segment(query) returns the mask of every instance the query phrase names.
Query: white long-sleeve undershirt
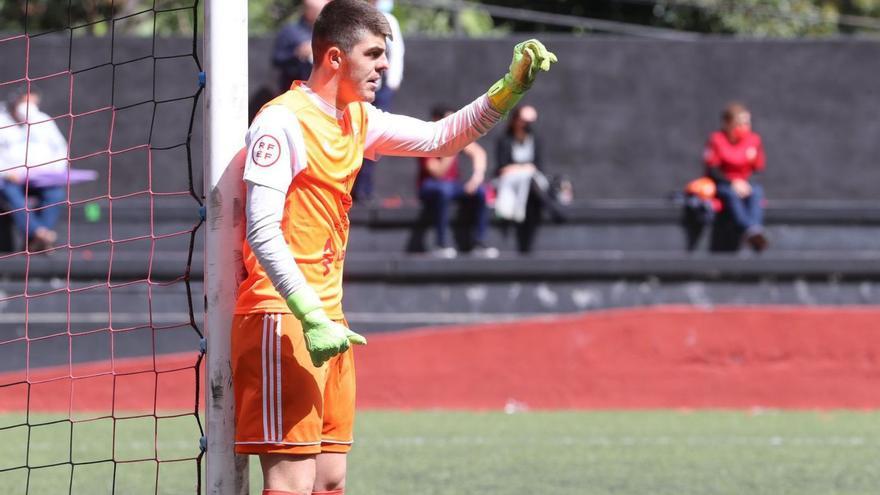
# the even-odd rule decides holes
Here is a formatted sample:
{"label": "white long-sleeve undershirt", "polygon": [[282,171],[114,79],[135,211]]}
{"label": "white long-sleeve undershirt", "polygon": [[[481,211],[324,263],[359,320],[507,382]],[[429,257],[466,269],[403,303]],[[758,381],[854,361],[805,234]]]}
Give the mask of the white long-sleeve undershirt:
{"label": "white long-sleeve undershirt", "polygon": [[306,285],[306,281],[302,273],[298,268],[292,253],[285,242],[281,228],[285,198],[284,194],[276,189],[248,182],[247,187],[246,216],[247,220],[246,237],[248,243],[260,264],[264,269],[278,292],[286,299],[292,294]]}
{"label": "white long-sleeve undershirt", "polygon": [[368,126],[365,147],[365,155],[369,158],[375,158],[382,155],[439,157],[455,155],[469,144],[485,134],[502,118],[501,114],[491,107],[487,96],[483,95],[456,112],[436,122],[430,122],[406,116],[384,112],[368,104]]}
{"label": "white long-sleeve undershirt", "polygon": [[[308,285],[284,239],[281,229],[286,193],[294,177],[306,167],[304,143],[300,126],[293,113],[283,107],[269,107],[257,117],[248,132],[247,140],[248,148],[244,177],[247,183],[246,215],[247,219],[246,237],[252,251],[277,290],[285,298]],[[501,119],[502,115],[491,107],[487,97],[483,96],[453,114],[437,122],[428,122],[405,116],[387,113],[367,104],[368,126],[364,154],[372,159],[381,155],[404,156],[448,156],[456,153],[486,133]],[[259,166],[256,146],[267,141],[279,144],[280,159],[290,164],[278,173],[270,173],[271,167]],[[311,91],[304,88],[317,105],[328,114],[340,118],[341,114]],[[271,136],[275,141],[267,140],[264,136]]]}
{"label": "white long-sleeve undershirt", "polygon": [[385,82],[391,90],[396,91],[398,90],[402,82],[404,70],[404,60],[405,46],[402,34],[398,20],[391,13],[382,13],[388,21],[391,31],[391,39],[386,41],[389,65],[385,75]]}

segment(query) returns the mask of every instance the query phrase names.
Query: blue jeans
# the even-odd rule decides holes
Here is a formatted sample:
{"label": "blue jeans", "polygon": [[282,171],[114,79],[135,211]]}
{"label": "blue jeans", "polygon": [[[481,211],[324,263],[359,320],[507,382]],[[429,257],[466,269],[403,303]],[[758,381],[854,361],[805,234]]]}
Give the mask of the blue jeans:
{"label": "blue jeans", "polygon": [[[27,199],[25,195],[25,185],[6,181],[0,181],[0,197],[11,214],[14,224],[19,231],[29,239],[38,228],[53,229],[62,211],[61,204],[65,199],[67,188],[58,186],[41,188],[30,186],[28,190],[29,195],[38,198],[37,209],[26,211]],[[45,205],[55,205],[44,208]]]}
{"label": "blue jeans", "polygon": [[355,180],[352,192],[352,196],[355,201],[370,201],[373,197],[374,186],[373,179],[374,168],[377,162],[364,157],[361,168]]}
{"label": "blue jeans", "polygon": [[436,246],[444,247],[448,246],[448,228],[450,211],[450,204],[454,201],[467,201],[472,208],[474,223],[471,227],[474,244],[483,244],[488,225],[489,219],[484,186],[480,186],[472,195],[468,195],[464,190],[463,184],[456,181],[446,181],[430,178],[424,180],[419,190],[419,197],[429,212],[436,234]]}
{"label": "blue jeans", "polygon": [[[361,168],[356,178],[352,193],[353,198],[358,201],[367,201],[373,198],[374,188],[373,174],[376,162],[365,158]],[[383,84],[383,86],[376,92],[375,99],[373,103],[375,107],[387,112],[391,110],[392,99],[395,92]]]}
{"label": "blue jeans", "polygon": [[745,230],[763,226],[763,201],[764,195],[762,187],[758,184],[750,182],[752,189],[751,195],[745,198],[740,198],[733,189],[730,184],[718,184],[716,194],[721,200],[724,206],[729,212],[735,223],[741,228]]}

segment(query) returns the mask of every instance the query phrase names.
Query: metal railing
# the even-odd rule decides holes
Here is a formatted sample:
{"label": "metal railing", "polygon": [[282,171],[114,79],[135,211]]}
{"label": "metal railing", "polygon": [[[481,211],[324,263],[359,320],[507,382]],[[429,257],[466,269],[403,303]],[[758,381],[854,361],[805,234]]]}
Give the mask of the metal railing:
{"label": "metal railing", "polygon": [[685,41],[691,41],[701,38],[701,34],[665,28],[661,28],[630,23],[553,13],[484,4],[461,0],[399,0],[399,3],[412,6],[447,10],[458,13],[470,9],[479,9],[494,17],[510,20],[533,22],[541,24],[573,28],[605,33],[618,34],[642,38]]}
{"label": "metal railing", "polygon": [[[462,0],[398,0],[401,4],[419,7],[445,10],[457,13],[471,9],[479,9],[496,18],[517,21],[524,21],[553,26],[565,27],[603,33],[618,34],[642,38],[666,40],[693,41],[701,38],[703,34],[667,28],[657,27],[625,22],[562,14],[492,5]],[[880,19],[870,17],[844,14],[837,17],[837,25],[853,28],[880,31]],[[692,0],[667,0],[663,2],[668,6],[690,7],[696,9],[706,9],[706,4]],[[648,5],[658,5],[657,0],[621,0],[625,3]],[[770,17],[780,17],[785,15],[765,9],[761,14]]]}

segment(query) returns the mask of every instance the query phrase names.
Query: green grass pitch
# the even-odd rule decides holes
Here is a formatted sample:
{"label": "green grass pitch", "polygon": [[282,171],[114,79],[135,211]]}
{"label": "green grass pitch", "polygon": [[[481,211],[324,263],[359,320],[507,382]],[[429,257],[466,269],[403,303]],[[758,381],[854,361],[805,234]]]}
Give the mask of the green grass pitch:
{"label": "green grass pitch", "polygon": [[[350,457],[348,494],[352,495],[573,494],[593,495],[616,494],[735,494],[852,495],[880,493],[880,412],[782,412],[778,411],[694,412],[658,411],[632,412],[528,412],[515,414],[458,412],[389,412],[369,411],[359,413],[355,448]],[[113,455],[109,434],[112,423],[97,422],[73,427],[74,443],[71,453],[67,423],[30,429],[31,452],[26,453],[27,427],[0,430],[0,469],[18,466],[26,458],[31,465],[52,466],[31,470],[29,495],[71,493],[78,494],[193,494],[193,461],[159,463],[158,481],[155,461],[116,464],[116,491],[112,491],[113,463],[87,464]],[[116,459],[133,460],[150,457],[157,448],[162,459],[182,459],[198,453],[196,421],[190,417],[155,424],[149,419],[117,421]],[[0,472],[0,494],[25,494],[26,468]],[[257,460],[251,459],[251,494],[261,493]],[[16,424],[20,419],[4,414],[0,419],[4,425]],[[71,473],[68,456],[80,463]]]}

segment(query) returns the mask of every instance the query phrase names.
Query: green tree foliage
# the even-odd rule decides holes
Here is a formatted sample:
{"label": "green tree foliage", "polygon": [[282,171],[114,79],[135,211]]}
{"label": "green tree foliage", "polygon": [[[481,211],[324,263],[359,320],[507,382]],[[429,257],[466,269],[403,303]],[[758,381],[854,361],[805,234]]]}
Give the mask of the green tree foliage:
{"label": "green tree foliage", "polygon": [[[439,36],[447,36],[457,34],[473,37],[479,37],[503,34],[508,31],[507,27],[502,25],[496,25],[491,16],[484,10],[478,7],[468,7],[457,13],[451,9],[422,7],[398,2],[393,12],[400,22],[402,31],[406,34],[419,34]],[[438,5],[451,5],[450,1],[440,1]]]}
{"label": "green tree foliage", "polygon": [[788,37],[826,35],[836,33],[838,24],[838,12],[834,5],[813,0],[698,0],[690,2],[680,2],[672,0],[660,0],[655,7],[655,13],[662,22],[676,28],[703,32],[773,37]]}
{"label": "green tree foliage", "polygon": [[253,35],[266,35],[275,33],[283,24],[297,17],[298,17],[299,9],[301,2],[288,0],[250,0],[248,3],[248,26],[249,32]]}
{"label": "green tree foliage", "polygon": [[70,4],[54,0],[4,0],[0,5],[0,29],[6,32],[23,32],[38,33],[63,29],[71,25],[75,26],[79,25],[92,24],[82,29],[92,33],[100,30],[99,24],[102,19],[112,18],[111,2],[107,0],[84,0]]}
{"label": "green tree foliage", "polygon": [[56,31],[73,28],[76,35],[104,36],[114,32],[119,35],[140,36],[152,36],[154,31],[160,35],[189,35],[196,26],[195,15],[202,16],[203,5],[199,4],[198,13],[194,13],[196,0],[134,0],[74,0],[70,2],[57,0],[1,0],[0,5],[0,30],[8,33],[23,32],[34,34]]}
{"label": "green tree foliage", "polygon": [[[651,22],[653,18],[651,0],[547,0],[538,1],[528,0],[480,0],[482,4],[491,5],[574,16],[643,24]],[[495,19],[513,31],[522,32],[569,32],[571,28],[547,25],[524,20],[517,20]]]}
{"label": "green tree foliage", "polygon": [[842,14],[846,14],[861,15],[875,17],[880,17],[880,0],[839,0],[833,3],[840,9]]}
{"label": "green tree foliage", "polygon": [[[433,8],[415,4],[407,0],[397,0],[394,12],[406,34],[488,36],[512,31],[523,32],[555,31],[570,32],[570,28],[550,26],[528,21],[494,18],[479,4],[508,7],[681,29],[695,32],[780,37],[818,36],[869,30],[872,23],[861,18],[853,20],[851,16],[866,16],[880,19],[880,0],[541,0],[485,0],[469,2],[467,8],[456,14],[451,8],[459,0],[435,0]],[[187,34],[194,28],[195,21],[192,6],[198,1],[200,17],[205,0],[154,0],[142,0],[0,0],[0,30],[7,32],[39,33],[79,26],[74,34],[107,35],[113,29],[117,34],[146,36],[156,32],[161,35]],[[258,36],[272,35],[286,22],[296,17],[301,3],[297,0],[248,0],[250,34]]]}
{"label": "green tree foliage", "polygon": [[[528,0],[484,0],[480,3],[631,23],[635,23],[707,33],[778,37],[822,36],[841,32],[850,33],[861,29],[857,26],[843,16],[867,16],[880,18],[880,0],[601,0],[588,2],[580,0],[547,0],[539,2]],[[508,22],[514,31],[542,31],[554,28],[522,21]]]}

